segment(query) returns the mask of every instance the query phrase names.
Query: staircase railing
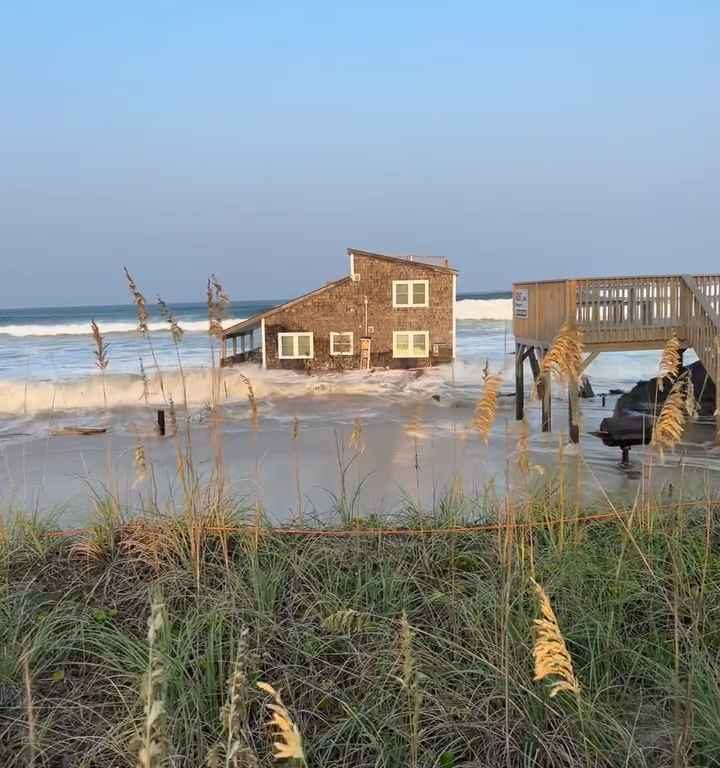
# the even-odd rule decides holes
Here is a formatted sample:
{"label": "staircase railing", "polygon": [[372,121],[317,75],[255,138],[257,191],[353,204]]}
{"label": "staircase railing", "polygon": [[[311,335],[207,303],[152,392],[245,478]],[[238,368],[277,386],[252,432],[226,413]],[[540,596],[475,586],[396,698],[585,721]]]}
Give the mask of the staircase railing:
{"label": "staircase railing", "polygon": [[682,321],[685,339],[694,350],[708,374],[716,384],[716,399],[720,402],[720,367],[720,315],[716,309],[720,297],[716,294],[707,295],[706,291],[708,284],[704,277],[683,276],[682,311]]}

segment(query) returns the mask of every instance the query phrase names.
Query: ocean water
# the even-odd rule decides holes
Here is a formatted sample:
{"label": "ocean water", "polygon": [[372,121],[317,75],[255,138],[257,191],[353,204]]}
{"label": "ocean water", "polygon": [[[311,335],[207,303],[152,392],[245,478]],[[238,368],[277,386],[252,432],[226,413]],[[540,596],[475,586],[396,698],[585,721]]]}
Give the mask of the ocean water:
{"label": "ocean water", "polygon": [[[123,483],[127,499],[137,495],[133,453],[139,439],[152,459],[155,488],[168,489],[177,481],[173,444],[154,435],[154,409],[171,397],[179,406],[187,399],[196,461],[202,472],[213,464],[207,426],[212,389],[210,360],[214,353],[204,304],[175,304],[172,308],[185,332],[178,355],[166,325],[152,306],[151,345],[137,331],[133,305],[0,310],[0,503],[49,508],[63,499],[72,511],[68,523],[82,522],[89,484],[105,478],[110,466],[113,483]],[[225,460],[235,488],[254,494],[258,460],[263,465],[263,498],[279,517],[293,505],[293,454],[288,436],[296,416],[302,422],[303,474],[308,502],[322,510],[332,478],[337,435],[349,436],[356,418],[363,423],[368,447],[356,469],[369,479],[363,486],[370,509],[389,504],[403,494],[398,489],[414,487],[418,444],[424,469],[423,494],[429,500],[460,465],[470,493],[490,481],[501,487],[515,424],[512,397],[501,397],[494,433],[488,447],[476,440],[456,440],[468,433],[485,366],[504,375],[503,396],[514,392],[514,349],[510,293],[460,294],[457,306],[457,358],[454,363],[420,371],[373,370],[308,374],[263,369],[251,363],[223,370],[220,391]],[[587,370],[597,394],[627,388],[657,373],[660,352],[603,353]],[[581,441],[589,489],[599,475],[607,486],[632,493],[637,482],[618,466],[619,452],[588,436]],[[533,460],[553,466],[559,437],[540,433],[538,404],[527,399]],[[707,429],[679,453],[699,471],[720,472],[720,457],[711,447],[712,429]],[[613,409],[615,397],[583,402],[584,433],[591,432]],[[106,426],[106,438],[47,438],[52,426]],[[108,344],[109,365],[103,376],[96,366],[90,323],[95,318]],[[281,302],[257,300],[233,303],[227,319],[228,324]],[[553,392],[554,432],[567,430],[565,392],[558,388]],[[259,435],[252,432],[246,380],[251,379],[262,423]],[[416,434],[415,422],[423,423],[420,441],[408,437]],[[141,360],[149,380],[149,393],[140,374]],[[632,452],[641,460],[642,448]]]}
{"label": "ocean water", "polygon": [[[162,371],[164,387],[179,401],[181,387],[177,351],[156,306],[150,306],[152,348],[138,332],[134,305],[0,310],[0,417],[8,428],[18,416],[26,420],[52,412],[88,412],[108,405],[112,408],[127,408],[140,403],[143,398],[141,363],[152,381],[151,398],[160,396],[157,369]],[[457,359],[454,365],[431,370],[419,379],[395,372],[331,374],[312,376],[276,371],[262,371],[256,366],[248,366],[244,372],[252,377],[258,397],[277,397],[324,393],[369,394],[388,398],[439,391],[452,392],[454,397],[475,398],[484,365],[503,372],[508,387],[512,387],[513,371],[512,303],[509,292],[459,294],[457,306]],[[200,303],[179,303],[171,307],[185,333],[179,349],[188,398],[191,404],[202,405],[208,401],[208,373],[212,354],[219,354],[208,334],[207,307]],[[639,379],[652,376],[657,368],[658,352],[602,354],[587,371],[598,391],[630,387]],[[254,300],[233,303],[226,317],[228,325],[281,302]],[[103,377],[96,365],[90,322],[96,320],[108,346],[109,365]],[[225,374],[224,399],[245,398],[245,384],[234,369]]]}

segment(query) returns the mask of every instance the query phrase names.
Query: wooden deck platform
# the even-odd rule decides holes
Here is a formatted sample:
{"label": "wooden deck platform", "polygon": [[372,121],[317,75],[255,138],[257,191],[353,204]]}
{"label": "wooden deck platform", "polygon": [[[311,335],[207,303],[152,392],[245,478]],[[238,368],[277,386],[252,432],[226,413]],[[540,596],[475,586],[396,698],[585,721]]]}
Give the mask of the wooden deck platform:
{"label": "wooden deck platform", "polygon": [[[586,365],[601,352],[661,349],[673,334],[677,335],[683,347],[693,349],[716,385],[720,379],[720,274],[705,274],[572,279],[535,282],[518,282],[513,285],[513,328],[516,344],[517,418],[523,418],[523,379],[524,361],[529,360],[540,391],[547,382],[539,381],[540,361],[565,321],[574,321],[583,333],[584,348],[588,353]],[[543,398],[543,429],[550,430],[549,398]],[[720,385],[716,387],[717,405],[720,409]],[[571,425],[571,436],[577,438],[577,432]]]}

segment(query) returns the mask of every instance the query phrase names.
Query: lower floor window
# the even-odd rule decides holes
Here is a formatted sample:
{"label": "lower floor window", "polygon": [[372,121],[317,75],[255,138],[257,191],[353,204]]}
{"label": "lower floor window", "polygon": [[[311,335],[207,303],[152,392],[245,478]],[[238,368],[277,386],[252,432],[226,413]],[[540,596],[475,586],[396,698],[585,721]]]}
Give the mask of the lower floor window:
{"label": "lower floor window", "polygon": [[281,359],[306,359],[313,358],[314,354],[313,333],[309,332],[301,332],[297,333],[278,333],[278,357]]}
{"label": "lower floor window", "polygon": [[429,357],[429,331],[397,331],[393,333],[393,358],[406,358]]}
{"label": "lower floor window", "polygon": [[353,332],[330,332],[330,355],[353,355]]}

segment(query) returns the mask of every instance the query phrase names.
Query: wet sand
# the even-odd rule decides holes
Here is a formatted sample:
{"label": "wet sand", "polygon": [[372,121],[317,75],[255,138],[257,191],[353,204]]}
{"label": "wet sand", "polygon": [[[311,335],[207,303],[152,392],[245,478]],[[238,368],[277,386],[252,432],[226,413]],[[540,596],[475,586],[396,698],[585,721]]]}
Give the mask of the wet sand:
{"label": "wet sand", "polygon": [[[428,510],[458,479],[467,494],[481,496],[490,490],[502,496],[517,479],[515,453],[520,426],[514,419],[514,398],[501,396],[497,419],[487,447],[469,427],[475,402],[461,392],[444,393],[439,402],[427,396],[387,404],[366,395],[282,398],[261,403],[258,430],[254,432],[245,401],[224,409],[219,431],[225,477],[234,494],[254,503],[258,495],[272,522],[290,520],[298,511],[296,466],[299,473],[304,516],[328,520],[341,489],[342,465],[348,497],[355,497],[358,515],[394,513],[410,500]],[[102,495],[106,489],[119,496],[131,515],[146,499],[156,499],[163,507],[180,500],[175,440],[156,436],[151,413],[138,408],[113,415],[106,435],[89,437],[38,437],[0,442],[0,503],[4,509],[14,508],[53,516],[61,527],[81,525],[91,517],[93,491]],[[604,409],[599,398],[582,401],[583,423],[580,447],[566,445],[567,405],[561,398],[553,399],[554,434],[540,433],[538,404],[531,402],[527,408],[530,460],[549,476],[557,467],[560,443],[565,443],[564,465],[587,501],[601,497],[600,486],[611,495],[633,497],[643,476],[642,465],[651,455],[649,449],[633,448],[630,469],[620,467],[620,451],[589,435],[612,410],[616,398],[608,397]],[[686,434],[686,442],[661,464],[653,452],[652,483],[658,487],[672,483],[680,493],[700,495],[705,487],[720,485],[720,452],[713,446],[714,426],[710,424],[693,424]],[[194,465],[202,477],[210,477],[215,447],[208,417],[195,413],[191,433]],[[138,482],[133,457],[138,441],[144,445],[149,472],[145,480]],[[352,445],[355,418],[362,423],[362,437]],[[299,439],[292,440],[293,418],[299,418]]]}

